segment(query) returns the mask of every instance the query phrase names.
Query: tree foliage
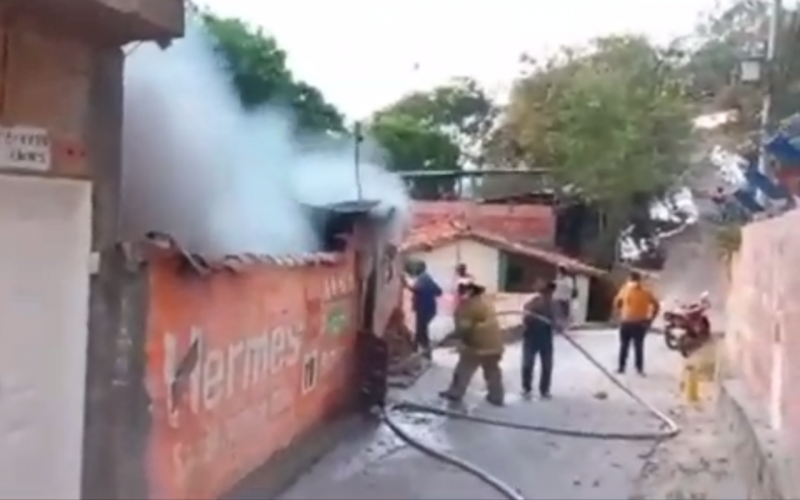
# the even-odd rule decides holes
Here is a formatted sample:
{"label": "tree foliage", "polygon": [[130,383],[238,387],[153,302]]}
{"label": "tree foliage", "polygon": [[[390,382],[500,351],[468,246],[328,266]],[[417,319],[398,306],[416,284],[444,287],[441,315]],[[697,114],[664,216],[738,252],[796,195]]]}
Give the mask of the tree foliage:
{"label": "tree foliage", "polygon": [[474,79],[461,77],[428,91],[418,91],[407,95],[391,105],[375,114],[376,119],[384,116],[401,115],[412,119],[424,127],[434,129],[449,136],[460,149],[462,163],[470,163],[479,167],[483,160],[482,154],[484,141],[491,129],[499,111],[496,105],[486,92]]}
{"label": "tree foliage", "polygon": [[[481,160],[482,141],[488,132],[497,113],[496,107],[484,91],[473,79],[459,78],[428,91],[421,91],[408,94],[392,104],[374,113],[370,121],[371,134],[385,151],[389,167],[396,171],[459,171],[467,164],[475,165]],[[454,176],[421,176],[407,180],[413,196],[428,199],[446,197],[455,195],[457,183]]]}
{"label": "tree foliage", "polygon": [[663,191],[685,170],[688,141],[691,132],[690,107],[676,74],[671,55],[649,44],[645,39],[633,37],[611,37],[597,40],[590,51],[582,53],[568,51],[538,67],[528,76],[516,82],[495,142],[505,162],[526,167],[547,167],[558,186],[571,185],[588,198],[602,203],[629,200],[638,193],[648,194]]}
{"label": "tree foliage", "polygon": [[797,85],[800,80],[800,61],[794,55],[800,47],[800,11],[795,7],[784,9],[780,17],[777,40],[778,44],[777,58],[770,71],[771,86],[746,84],[739,81],[739,64],[744,58],[765,57],[767,52],[771,11],[769,0],[737,0],[732,3],[712,13],[701,22],[694,35],[689,41],[693,48],[684,69],[692,94],[696,99],[711,102],[717,110],[736,109],[741,111],[743,131],[758,129],[763,93],[768,90],[772,91],[775,114],[779,117],[785,117],[800,110],[800,95]]}
{"label": "tree foliage", "polygon": [[328,102],[317,88],[294,77],[287,65],[287,55],[274,38],[261,30],[254,28],[235,18],[222,18],[210,13],[202,13],[203,21],[216,42],[216,48],[225,60],[230,71],[232,83],[237,91],[244,107],[251,109],[255,109],[267,103],[284,105],[293,110],[299,128],[312,131],[344,131],[344,120],[342,114]]}
{"label": "tree foliage", "polygon": [[[386,156],[385,160],[389,169],[393,171],[402,172],[421,170],[458,170],[460,152],[458,147],[447,134],[410,116],[398,113],[377,115],[370,125],[370,134],[384,150]],[[451,177],[422,177],[414,179],[409,179],[408,183],[412,196],[419,199],[436,199],[452,195],[455,189],[455,180]]]}
{"label": "tree foliage", "polygon": [[[603,246],[606,251],[638,212],[646,212],[649,201],[668,190],[687,168],[691,127],[691,105],[685,94],[679,72],[680,57],[671,51],[658,48],[639,36],[597,38],[588,50],[566,49],[551,59],[534,66],[529,74],[516,82],[503,118],[492,141],[493,156],[508,166],[527,168],[546,167],[556,187],[567,187],[599,208],[604,216]],[[598,260],[607,261],[609,257],[605,254]]]}

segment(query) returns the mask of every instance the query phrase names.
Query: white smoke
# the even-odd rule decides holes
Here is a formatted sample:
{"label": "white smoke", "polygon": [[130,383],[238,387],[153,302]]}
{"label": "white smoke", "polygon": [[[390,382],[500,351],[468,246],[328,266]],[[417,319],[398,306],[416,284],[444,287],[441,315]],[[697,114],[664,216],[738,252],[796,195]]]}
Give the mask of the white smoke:
{"label": "white smoke", "polygon": [[319,238],[301,204],[318,205],[355,200],[360,192],[364,199],[379,200],[384,208],[394,207],[406,221],[409,203],[402,180],[377,165],[363,162],[360,169],[361,189],[357,185],[352,147],[310,149],[308,137],[301,142],[294,134],[291,114],[274,106],[250,114],[242,109],[222,63],[214,52],[210,37],[198,23],[189,23],[186,36],[164,51],[153,45],[141,45],[126,60],[123,139],[123,230],[127,238],[137,238],[152,230],[170,234],[190,251],[213,256],[241,253],[279,254],[319,250]]}

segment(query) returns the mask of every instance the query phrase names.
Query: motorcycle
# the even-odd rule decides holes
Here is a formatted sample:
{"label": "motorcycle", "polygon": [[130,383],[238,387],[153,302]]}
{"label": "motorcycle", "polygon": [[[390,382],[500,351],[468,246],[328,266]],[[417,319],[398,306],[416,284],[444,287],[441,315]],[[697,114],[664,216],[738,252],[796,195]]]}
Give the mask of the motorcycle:
{"label": "motorcycle", "polygon": [[707,314],[710,304],[707,293],[704,293],[698,302],[682,306],[675,310],[669,310],[664,313],[665,326],[664,337],[667,348],[679,351],[684,358],[688,357],[711,339],[711,325]]}

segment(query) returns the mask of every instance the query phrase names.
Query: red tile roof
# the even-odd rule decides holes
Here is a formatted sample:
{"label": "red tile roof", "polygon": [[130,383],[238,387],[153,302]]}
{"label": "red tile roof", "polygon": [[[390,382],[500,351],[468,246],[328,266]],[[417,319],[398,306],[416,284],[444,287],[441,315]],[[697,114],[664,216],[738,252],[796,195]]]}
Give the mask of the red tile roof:
{"label": "red tile roof", "polygon": [[469,201],[441,201],[425,202],[414,202],[412,209],[412,227],[453,223],[461,223],[480,231],[486,231],[516,241],[552,244],[555,234],[555,216],[551,207],[526,204],[486,204]]}
{"label": "red tile roof", "polygon": [[511,253],[545,262],[555,266],[565,266],[569,271],[596,277],[607,277],[608,272],[559,253],[543,249],[529,243],[523,243],[507,238],[503,235],[468,227],[462,221],[449,222],[445,221],[418,226],[411,230],[401,246],[402,252],[428,251],[459,240],[470,239]]}
{"label": "red tile roof", "polygon": [[210,259],[204,256],[189,252],[185,249],[172,236],[162,233],[152,232],[145,235],[142,246],[134,250],[132,243],[126,243],[122,246],[130,254],[136,253],[145,258],[166,254],[181,258],[195,271],[201,275],[222,271],[235,272],[242,272],[250,266],[261,264],[290,267],[317,265],[334,265],[345,259],[344,255],[336,253],[316,252],[286,255],[260,255],[245,253],[246,254],[229,255],[214,259]]}

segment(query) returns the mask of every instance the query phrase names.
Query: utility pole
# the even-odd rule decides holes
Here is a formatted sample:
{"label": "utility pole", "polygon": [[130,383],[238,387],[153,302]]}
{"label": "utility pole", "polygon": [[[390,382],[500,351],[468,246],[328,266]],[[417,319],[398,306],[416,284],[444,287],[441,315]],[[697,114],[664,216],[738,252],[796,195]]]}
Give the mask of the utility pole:
{"label": "utility pole", "polygon": [[782,83],[777,79],[782,75],[777,75],[777,61],[780,54],[779,40],[782,21],[782,0],[772,0],[770,11],[768,36],[765,62],[764,66],[766,70],[765,87],[761,116],[761,140],[759,146],[759,170],[763,173],[768,173],[768,163],[764,144],[768,136],[772,131],[775,119],[774,99],[776,91],[776,86]]}
{"label": "utility pole", "polygon": [[354,168],[355,180],[357,191],[357,199],[360,201],[363,197],[363,192],[361,174],[361,144],[363,140],[362,129],[361,123],[357,121],[354,125],[354,133],[353,131],[354,139]]}

